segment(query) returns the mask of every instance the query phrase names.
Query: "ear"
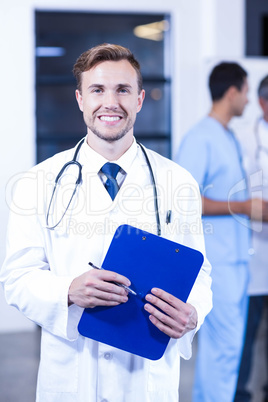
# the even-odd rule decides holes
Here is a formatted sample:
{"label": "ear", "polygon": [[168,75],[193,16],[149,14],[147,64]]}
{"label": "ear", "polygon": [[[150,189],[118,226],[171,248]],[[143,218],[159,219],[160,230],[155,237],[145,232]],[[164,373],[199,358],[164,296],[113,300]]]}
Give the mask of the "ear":
{"label": "ear", "polygon": [[230,86],[232,87],[229,87],[225,94],[228,98],[232,100],[237,94],[237,92],[239,92],[237,88],[234,86]]}
{"label": "ear", "polygon": [[141,110],[145,96],[145,91],[143,88],[138,96],[137,112],[137,113]]}
{"label": "ear", "polygon": [[79,107],[82,112],[83,110],[83,100],[82,95],[79,90],[76,90],[75,93],[76,99]]}
{"label": "ear", "polygon": [[261,97],[259,97],[259,100],[258,98],[260,106],[263,111],[264,111],[265,106],[267,102],[266,100]]}

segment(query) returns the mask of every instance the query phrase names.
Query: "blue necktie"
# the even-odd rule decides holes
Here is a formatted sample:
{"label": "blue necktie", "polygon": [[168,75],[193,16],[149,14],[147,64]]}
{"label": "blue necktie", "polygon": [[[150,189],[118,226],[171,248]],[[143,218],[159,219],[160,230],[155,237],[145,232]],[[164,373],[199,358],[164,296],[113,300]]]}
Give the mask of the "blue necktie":
{"label": "blue necktie", "polygon": [[120,166],[114,163],[113,163],[107,162],[109,163],[104,164],[101,170],[105,175],[107,178],[107,180],[105,184],[105,187],[112,199],[113,201],[119,190],[119,187],[117,181],[116,182],[116,177],[120,169]]}

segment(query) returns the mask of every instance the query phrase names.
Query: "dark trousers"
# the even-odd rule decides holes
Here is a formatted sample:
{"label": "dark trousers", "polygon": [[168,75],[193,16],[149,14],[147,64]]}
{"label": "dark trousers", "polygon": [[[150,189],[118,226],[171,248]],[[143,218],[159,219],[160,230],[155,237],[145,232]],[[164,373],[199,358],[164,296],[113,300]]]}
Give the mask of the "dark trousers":
{"label": "dark trousers", "polygon": [[[249,379],[252,366],[253,354],[253,348],[264,311],[265,311],[267,315],[268,301],[268,296],[251,296],[249,302],[249,306],[247,324],[245,339],[241,361],[240,366],[239,374],[234,402],[247,402],[251,400],[251,395],[249,391],[247,391],[246,386]],[[268,381],[267,379],[264,389],[264,401],[268,401]],[[265,349],[266,362],[268,362],[268,326],[267,324],[266,343],[266,351]]]}

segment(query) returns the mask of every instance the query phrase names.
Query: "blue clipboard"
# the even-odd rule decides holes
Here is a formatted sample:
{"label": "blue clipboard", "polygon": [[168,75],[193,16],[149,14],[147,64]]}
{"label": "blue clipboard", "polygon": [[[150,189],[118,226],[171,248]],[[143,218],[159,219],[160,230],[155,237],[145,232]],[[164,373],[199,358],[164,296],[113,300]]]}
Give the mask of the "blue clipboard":
{"label": "blue clipboard", "polygon": [[112,307],[99,307],[85,309],[78,325],[78,330],[81,335],[128,352],[153,360],[160,359],[164,353],[169,341],[170,337],[163,333],[150,322],[149,315],[144,309],[145,297],[153,287],[158,287],[172,294],[184,302],[186,302],[204,260],[201,252],[128,225],[120,225],[115,233],[102,265],[104,269],[118,272],[131,280],[131,288],[136,292],[137,296],[130,294],[128,302]]}

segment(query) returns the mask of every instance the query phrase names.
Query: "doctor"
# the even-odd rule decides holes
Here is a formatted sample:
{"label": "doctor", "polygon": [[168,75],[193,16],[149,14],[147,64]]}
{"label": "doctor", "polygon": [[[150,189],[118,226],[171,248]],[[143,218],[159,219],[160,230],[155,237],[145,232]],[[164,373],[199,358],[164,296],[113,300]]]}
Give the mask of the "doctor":
{"label": "doctor", "polygon": [[[246,332],[235,397],[234,402],[248,402],[252,399],[252,395],[247,386],[251,374],[254,351],[254,346],[257,336],[259,327],[264,316],[266,318],[268,306],[268,281],[267,258],[268,223],[254,221],[252,224],[252,245],[254,252],[249,261],[250,275],[250,279],[248,292],[249,296],[249,305]],[[259,84],[258,91],[258,99],[262,114],[261,118],[256,122],[255,127],[246,141],[242,142],[243,150],[245,154],[245,165],[249,186],[255,191],[261,192],[265,200],[268,200],[268,76],[265,76]],[[267,377],[263,389],[263,402],[268,402],[268,380]],[[266,329],[265,349],[264,354],[267,365],[268,359],[268,329]]]}
{"label": "doctor", "polygon": [[[133,135],[133,128],[137,113],[141,110],[145,94],[143,89],[139,64],[129,50],[117,45],[103,44],[87,51],[79,57],[74,67],[74,74],[77,80],[76,98],[87,127],[87,135],[75,159],[82,165],[82,179],[75,183],[77,164],[72,164],[65,169],[52,196],[55,179],[64,164],[73,159],[75,148],[58,154],[35,167],[20,180],[17,186],[10,213],[7,254],[0,276],[8,303],[16,307],[42,328],[41,352],[36,401],[41,402],[79,402],[178,402],[180,356],[189,359],[191,355],[191,340],[211,308],[210,266],[206,258],[187,302],[183,302],[161,289],[153,288],[146,298],[145,309],[152,323],[171,338],[164,356],[155,362],[82,337],[76,329],[84,307],[111,306],[129,302],[126,290],[111,283],[115,281],[129,287],[130,279],[110,271],[89,269],[88,262],[101,266],[116,228],[122,224],[130,224],[157,234],[153,198],[153,189],[148,163]],[[198,186],[189,173],[172,162],[149,150],[147,154],[152,166],[159,194],[159,212],[162,236],[199,250],[205,254],[200,215],[201,210]],[[107,172],[105,166],[110,161],[117,172]],[[166,223],[167,210],[172,210],[171,220]],[[113,188],[114,195],[110,191],[109,186]]]}

